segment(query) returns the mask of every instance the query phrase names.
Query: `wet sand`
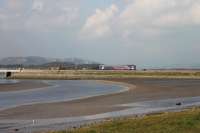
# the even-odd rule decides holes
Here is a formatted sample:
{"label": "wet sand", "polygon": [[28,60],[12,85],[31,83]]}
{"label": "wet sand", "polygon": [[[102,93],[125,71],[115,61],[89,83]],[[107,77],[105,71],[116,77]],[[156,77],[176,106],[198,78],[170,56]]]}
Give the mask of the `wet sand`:
{"label": "wet sand", "polygon": [[190,79],[142,79],[125,79],[113,80],[111,81],[124,83],[131,89],[128,91],[120,93],[102,96],[98,96],[94,97],[71,101],[67,102],[63,102],[43,104],[28,105],[0,111],[0,119],[34,119],[57,118],[77,116],[97,114],[107,112],[121,110],[129,107],[120,107],[115,105],[137,102],[152,100],[157,100],[173,98],[188,97],[200,96],[200,80]]}
{"label": "wet sand", "polygon": [[16,83],[8,84],[0,84],[0,92],[3,92],[16,91],[26,90],[38,88],[48,87],[49,85],[41,81],[40,81],[24,80]]}

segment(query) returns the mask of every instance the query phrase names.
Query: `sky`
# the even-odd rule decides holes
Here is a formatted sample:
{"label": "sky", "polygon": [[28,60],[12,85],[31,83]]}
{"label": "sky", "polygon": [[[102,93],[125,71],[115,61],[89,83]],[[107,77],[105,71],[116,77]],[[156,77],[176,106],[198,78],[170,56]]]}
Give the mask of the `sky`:
{"label": "sky", "polygon": [[66,58],[75,57],[95,61],[106,64],[135,64],[141,67],[189,67],[200,66],[200,0],[0,0],[0,58],[15,56],[38,56],[60,58]]}

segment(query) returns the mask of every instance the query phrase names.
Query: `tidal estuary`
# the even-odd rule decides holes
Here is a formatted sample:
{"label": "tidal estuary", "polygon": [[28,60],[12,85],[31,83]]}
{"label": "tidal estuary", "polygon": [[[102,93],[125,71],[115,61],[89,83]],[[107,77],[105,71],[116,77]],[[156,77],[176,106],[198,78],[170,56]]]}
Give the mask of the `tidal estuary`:
{"label": "tidal estuary", "polygon": [[[108,81],[108,82],[103,81],[81,80],[56,80],[32,81],[28,80],[18,81],[6,81],[0,85],[0,132],[5,133],[11,133],[16,131],[22,133],[40,131],[57,130],[75,127],[103,120],[109,118],[122,117],[131,115],[141,115],[172,110],[180,110],[186,108],[200,105],[200,80],[196,79],[147,79],[124,79]],[[11,91],[1,91],[2,87],[6,87],[9,89],[10,85],[14,86]],[[36,86],[32,88],[30,86]],[[25,88],[29,86],[29,89]],[[16,86],[17,90],[14,89]],[[21,87],[24,89],[19,89]]]}

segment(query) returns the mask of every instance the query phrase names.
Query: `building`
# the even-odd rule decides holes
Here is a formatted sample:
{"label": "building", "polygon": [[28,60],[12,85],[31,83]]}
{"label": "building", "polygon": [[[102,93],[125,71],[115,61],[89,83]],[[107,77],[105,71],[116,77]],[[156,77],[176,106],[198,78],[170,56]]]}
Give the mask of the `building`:
{"label": "building", "polygon": [[105,69],[105,65],[99,65],[99,70],[104,70]]}

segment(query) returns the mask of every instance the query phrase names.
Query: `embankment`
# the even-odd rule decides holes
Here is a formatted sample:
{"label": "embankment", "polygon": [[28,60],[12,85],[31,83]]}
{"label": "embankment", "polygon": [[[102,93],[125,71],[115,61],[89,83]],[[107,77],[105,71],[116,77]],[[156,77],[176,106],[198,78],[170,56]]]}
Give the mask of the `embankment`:
{"label": "embankment", "polygon": [[14,79],[67,79],[71,80],[90,79],[113,79],[136,78],[194,78],[192,79],[200,78],[200,71],[109,71],[91,70],[22,70],[24,71],[12,73],[11,78]]}

